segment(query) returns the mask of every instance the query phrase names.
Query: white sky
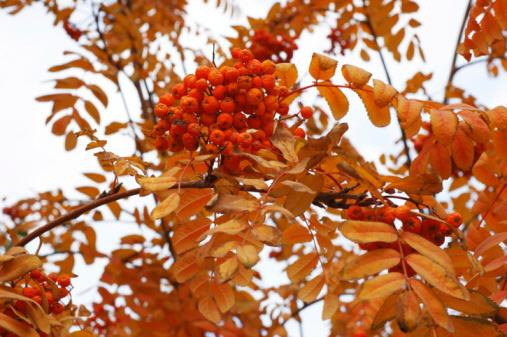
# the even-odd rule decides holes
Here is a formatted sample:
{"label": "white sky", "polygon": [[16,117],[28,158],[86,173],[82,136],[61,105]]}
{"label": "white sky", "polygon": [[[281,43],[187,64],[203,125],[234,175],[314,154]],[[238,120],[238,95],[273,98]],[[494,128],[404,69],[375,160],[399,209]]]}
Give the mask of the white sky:
{"label": "white sky", "polygon": [[[80,143],[77,149],[71,152],[64,152],[63,138],[53,136],[44,122],[50,111],[50,104],[41,104],[34,101],[35,97],[51,92],[51,84],[46,81],[51,78],[46,69],[67,59],[61,54],[65,50],[75,50],[75,44],[60,27],[52,27],[52,20],[39,5],[34,5],[13,18],[0,10],[0,151],[2,162],[0,170],[0,197],[7,196],[11,199],[30,196],[41,191],[51,190],[60,187],[68,190],[89,183],[80,173],[96,171],[98,166],[92,153],[84,151],[84,144]],[[387,55],[388,65],[396,88],[404,89],[405,80],[417,71],[433,72],[433,78],[428,84],[428,92],[436,99],[441,98],[447,78],[457,33],[467,1],[461,0],[457,1],[426,0],[419,1],[421,8],[417,17],[424,25],[418,29],[427,58],[426,65],[418,60],[407,63],[397,64]],[[374,128],[368,120],[361,103],[356,97],[348,95],[352,108],[343,120],[349,123],[348,135],[368,160],[375,160],[385,150],[393,152],[393,141],[399,137],[399,131],[394,123],[389,127],[382,129]],[[496,105],[506,105],[507,83],[505,73],[496,79],[489,78],[485,71],[484,63],[469,67],[457,74],[455,84],[466,88],[483,103],[492,107]],[[294,56],[301,78],[309,78],[304,77],[312,52],[323,52],[330,47],[325,37],[328,28],[316,28],[313,36],[305,33],[299,43],[300,48]],[[189,8],[190,17],[220,35],[230,33],[227,20],[221,20],[221,16],[211,14],[212,9],[202,9],[201,2],[191,0]],[[88,265],[75,271],[82,276],[76,280],[75,302],[90,303],[95,295],[91,291],[78,295],[83,291],[96,284],[103,264],[97,263],[92,269]],[[302,312],[305,336],[327,336],[328,324],[320,320],[321,306],[315,305]],[[101,223],[95,226],[98,232],[98,247],[106,251],[115,246],[119,237],[118,233],[135,232],[135,227],[121,224],[122,230],[111,228],[112,224]],[[365,63],[356,54],[338,58],[340,64],[349,63],[363,67],[373,73],[374,78],[385,79],[382,67],[373,53],[371,63]],[[244,13],[253,16],[263,16],[273,1],[240,1]],[[287,280],[285,274],[271,264],[260,264],[257,270],[262,270],[268,284],[278,284]],[[123,109],[118,95],[110,98],[111,103],[108,112],[102,114],[106,122],[121,118],[122,114],[116,111]],[[132,150],[125,137],[111,144],[112,150],[125,155]],[[129,105],[134,114],[139,112],[139,102],[129,100]],[[293,323],[290,327],[291,335],[298,335],[297,326]],[[136,97],[131,88],[127,87],[127,97]]]}

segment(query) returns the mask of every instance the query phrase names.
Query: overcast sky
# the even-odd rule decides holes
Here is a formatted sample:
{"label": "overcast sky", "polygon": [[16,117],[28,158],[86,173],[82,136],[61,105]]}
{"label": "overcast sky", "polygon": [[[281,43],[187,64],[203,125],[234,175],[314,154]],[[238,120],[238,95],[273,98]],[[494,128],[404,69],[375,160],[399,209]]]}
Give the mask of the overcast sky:
{"label": "overcast sky", "polygon": [[[50,104],[35,103],[34,98],[52,91],[47,69],[66,60],[62,54],[63,50],[76,50],[75,42],[68,37],[61,27],[52,27],[52,20],[39,5],[34,5],[13,18],[0,10],[0,120],[0,148],[2,163],[0,170],[0,197],[7,196],[11,199],[33,196],[37,192],[59,188],[70,190],[74,187],[89,183],[80,173],[97,171],[98,167],[92,153],[84,151],[84,143],[72,152],[64,152],[63,138],[53,136],[44,122],[50,111]],[[395,87],[403,90],[406,79],[418,71],[433,72],[433,78],[428,84],[428,92],[436,99],[441,98],[447,78],[457,33],[467,1],[463,0],[444,1],[438,0],[419,1],[421,8],[417,17],[424,25],[418,29],[428,62],[424,64],[418,59],[409,63],[397,64],[388,56],[388,64]],[[361,104],[357,98],[348,94],[352,108],[344,119],[351,126],[348,134],[352,141],[369,160],[375,160],[383,152],[393,148],[393,141],[400,136],[396,125],[381,129],[372,127]],[[506,105],[507,84],[505,73],[495,80],[486,75],[484,63],[466,68],[456,76],[456,84],[466,88],[487,106]],[[310,82],[308,78],[303,76],[309,63],[312,52],[323,52],[329,48],[329,43],[324,37],[327,33],[327,28],[316,28],[312,36],[305,33],[299,43],[300,48],[295,55],[294,61],[298,65],[300,76]],[[216,35],[231,34],[228,20],[217,20],[220,16],[211,14],[212,8],[202,9],[201,2],[190,0],[189,17],[214,31]],[[93,292],[82,292],[89,287],[96,284],[102,265],[98,264],[91,269],[87,266],[86,272],[75,271],[82,276],[76,281],[76,301],[88,303],[96,296]],[[327,324],[320,320],[321,305],[315,305],[306,310],[303,315],[306,336],[325,336],[328,332]],[[358,65],[372,72],[374,78],[384,79],[384,73],[376,55],[372,54],[372,62],[365,63],[355,54],[346,57],[338,56],[339,64],[348,63]],[[118,229],[109,224],[102,223],[95,227],[98,231],[98,246],[105,250],[118,242]],[[240,1],[244,13],[253,16],[263,16],[274,1]],[[262,270],[267,284],[278,284],[287,280],[285,274],[271,265],[262,265],[257,269]],[[112,95],[109,111],[102,115],[107,124],[116,109],[122,109],[120,98]],[[126,138],[111,144],[113,150],[124,155],[129,154],[131,149]],[[139,104],[135,101],[128,101],[133,112],[139,112]],[[122,225],[122,235],[126,231],[136,232],[136,227]],[[296,335],[296,326],[292,325],[290,330]],[[235,23],[245,21],[236,19]],[[126,87],[127,92],[133,88]]]}

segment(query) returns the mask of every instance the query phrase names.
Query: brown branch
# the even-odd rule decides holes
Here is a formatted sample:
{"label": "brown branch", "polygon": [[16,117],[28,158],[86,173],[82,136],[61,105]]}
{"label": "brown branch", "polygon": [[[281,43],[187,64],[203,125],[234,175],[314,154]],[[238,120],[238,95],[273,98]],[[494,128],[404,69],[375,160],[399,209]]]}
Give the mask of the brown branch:
{"label": "brown branch", "polygon": [[449,98],[447,94],[447,90],[452,84],[452,82],[456,73],[460,68],[457,68],[456,64],[457,60],[459,46],[464,33],[465,27],[471,8],[472,0],[469,0],[467,5],[458,36],[455,47],[452,61],[451,68],[445,89],[444,98],[444,104],[448,104]]}
{"label": "brown branch", "polygon": [[113,194],[108,195],[102,198],[94,200],[84,205],[77,208],[47,224],[36,229],[14,245],[19,246],[24,246],[30,242],[34,239],[42,235],[52,229],[66,222],[76,218],[85,213],[102,205],[107,204],[111,202],[131,196],[139,194],[141,188],[137,188]]}
{"label": "brown branch", "polygon": [[324,297],[322,297],[306,303],[303,306],[297,309],[293,312],[292,312],[290,316],[281,323],[282,326],[286,324],[289,320],[295,317],[301,312],[310,306],[323,300],[324,300]]}

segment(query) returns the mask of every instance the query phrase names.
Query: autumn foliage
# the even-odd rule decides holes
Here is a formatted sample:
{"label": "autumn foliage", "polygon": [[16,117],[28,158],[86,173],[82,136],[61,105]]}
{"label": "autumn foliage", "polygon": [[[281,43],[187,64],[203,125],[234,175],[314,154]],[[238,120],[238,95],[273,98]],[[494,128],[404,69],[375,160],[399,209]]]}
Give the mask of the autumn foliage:
{"label": "autumn foliage", "polygon": [[[422,23],[416,19],[419,5],[413,0],[321,1],[291,0],[268,7],[264,18],[247,17],[246,24],[233,26],[234,36],[218,37],[186,17],[187,1],[135,1],[94,3],[86,25],[74,21],[75,13],[88,3],[43,2],[58,29],[63,29],[76,44],[76,51],[66,52],[70,60],[48,70],[54,78],[54,91],[36,99],[52,108],[46,121],[54,135],[63,137],[65,151],[82,151],[83,158],[94,154],[100,170],[83,173],[92,183],[75,188],[87,199],[68,198],[67,186],[4,205],[0,241],[0,337],[68,336],[288,336],[287,324],[301,321],[302,310],[321,302],[321,319],[328,322],[331,336],[356,337],[381,336],[507,336],[507,252],[507,107],[488,107],[454,83],[454,75],[471,64],[484,62],[490,75],[503,76],[507,68],[507,0],[470,0],[459,32],[442,100],[431,99],[424,87],[432,75],[418,72],[408,80],[405,89],[393,87],[385,56],[390,55],[395,62],[410,62],[415,58],[426,59],[417,29]],[[351,110],[363,116],[363,122],[379,128],[395,125],[399,130],[381,158],[367,158],[363,148],[355,148],[349,126],[341,121]],[[74,267],[78,255],[89,266],[104,258],[108,260],[96,289],[100,300],[88,307],[73,292],[72,280],[87,272]],[[93,224],[114,216],[113,227],[129,220],[137,225],[140,233],[124,235],[114,250],[108,252],[97,246]],[[324,26],[330,49],[314,52],[306,68],[290,63],[299,50],[309,48],[300,41]],[[355,65],[338,63],[340,56],[352,54],[365,61],[378,57],[385,72],[369,71]],[[127,132],[131,140],[132,156],[120,156],[109,149],[108,141]],[[271,264],[283,268],[283,284],[274,288],[263,283],[263,269]],[[236,1],[202,2],[203,8],[217,6],[225,17],[240,15]],[[141,108],[136,113],[125,96],[119,78],[127,79],[135,90]],[[0,7],[14,15],[33,3],[25,0],[3,0]],[[108,104],[114,95],[122,95],[125,111],[112,111]],[[188,33],[206,39],[199,48],[188,45]],[[114,116],[114,121],[104,125],[102,116]]]}

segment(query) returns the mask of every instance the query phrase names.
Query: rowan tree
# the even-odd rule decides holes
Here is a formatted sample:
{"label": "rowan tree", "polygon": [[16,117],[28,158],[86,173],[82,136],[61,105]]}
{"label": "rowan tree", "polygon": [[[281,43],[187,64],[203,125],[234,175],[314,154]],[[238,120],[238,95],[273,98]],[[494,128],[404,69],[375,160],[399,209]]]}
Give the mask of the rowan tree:
{"label": "rowan tree", "polygon": [[[91,184],[76,188],[87,200],[69,199],[66,186],[5,205],[0,242],[0,336],[287,336],[286,325],[315,303],[323,302],[322,319],[329,321],[331,336],[502,336],[507,334],[507,257],[504,244],[507,238],[507,107],[488,107],[454,83],[454,76],[471,64],[482,63],[493,77],[507,70],[507,0],[470,0],[456,42],[442,101],[431,99],[424,87],[431,74],[416,73],[403,88],[393,88],[385,56],[389,53],[397,63],[426,58],[418,34],[419,21],[417,0],[286,1],[267,8],[265,17],[248,18],[246,26],[234,25],[235,36],[217,36],[186,15],[187,1],[41,1],[54,19],[55,29],[64,29],[77,45],[75,51],[65,51],[69,61],[49,68],[55,91],[36,99],[53,107],[46,121],[54,135],[63,137],[65,150],[95,156],[101,170],[84,173]],[[363,121],[379,128],[394,124],[400,127],[389,148],[378,161],[364,157],[363,149],[353,147],[347,124],[339,121],[351,110],[364,116]],[[88,308],[73,297],[74,260],[78,255],[90,266],[99,258],[108,260],[96,289],[101,299]],[[135,221],[140,234],[124,235],[117,249],[105,253],[97,245],[93,225],[112,215],[117,223]],[[329,39],[330,50],[314,53],[307,68],[296,67],[290,60],[304,47],[300,42],[303,34]],[[278,287],[265,287],[258,261],[271,260],[283,267],[288,283]],[[383,73],[337,62],[345,53],[382,61]],[[131,136],[133,154],[124,157],[109,150],[107,142],[125,133]],[[224,20],[242,15],[233,0],[201,5],[221,7]],[[19,0],[2,0],[0,6],[13,15],[38,2]],[[107,106],[112,95],[122,95],[125,111],[114,111]],[[138,95],[126,99],[119,79],[127,79]],[[358,96],[363,105],[349,106],[350,95]],[[131,99],[139,99],[140,111],[129,105]],[[102,115],[116,120],[104,126]],[[23,248],[33,241],[35,249]]]}

